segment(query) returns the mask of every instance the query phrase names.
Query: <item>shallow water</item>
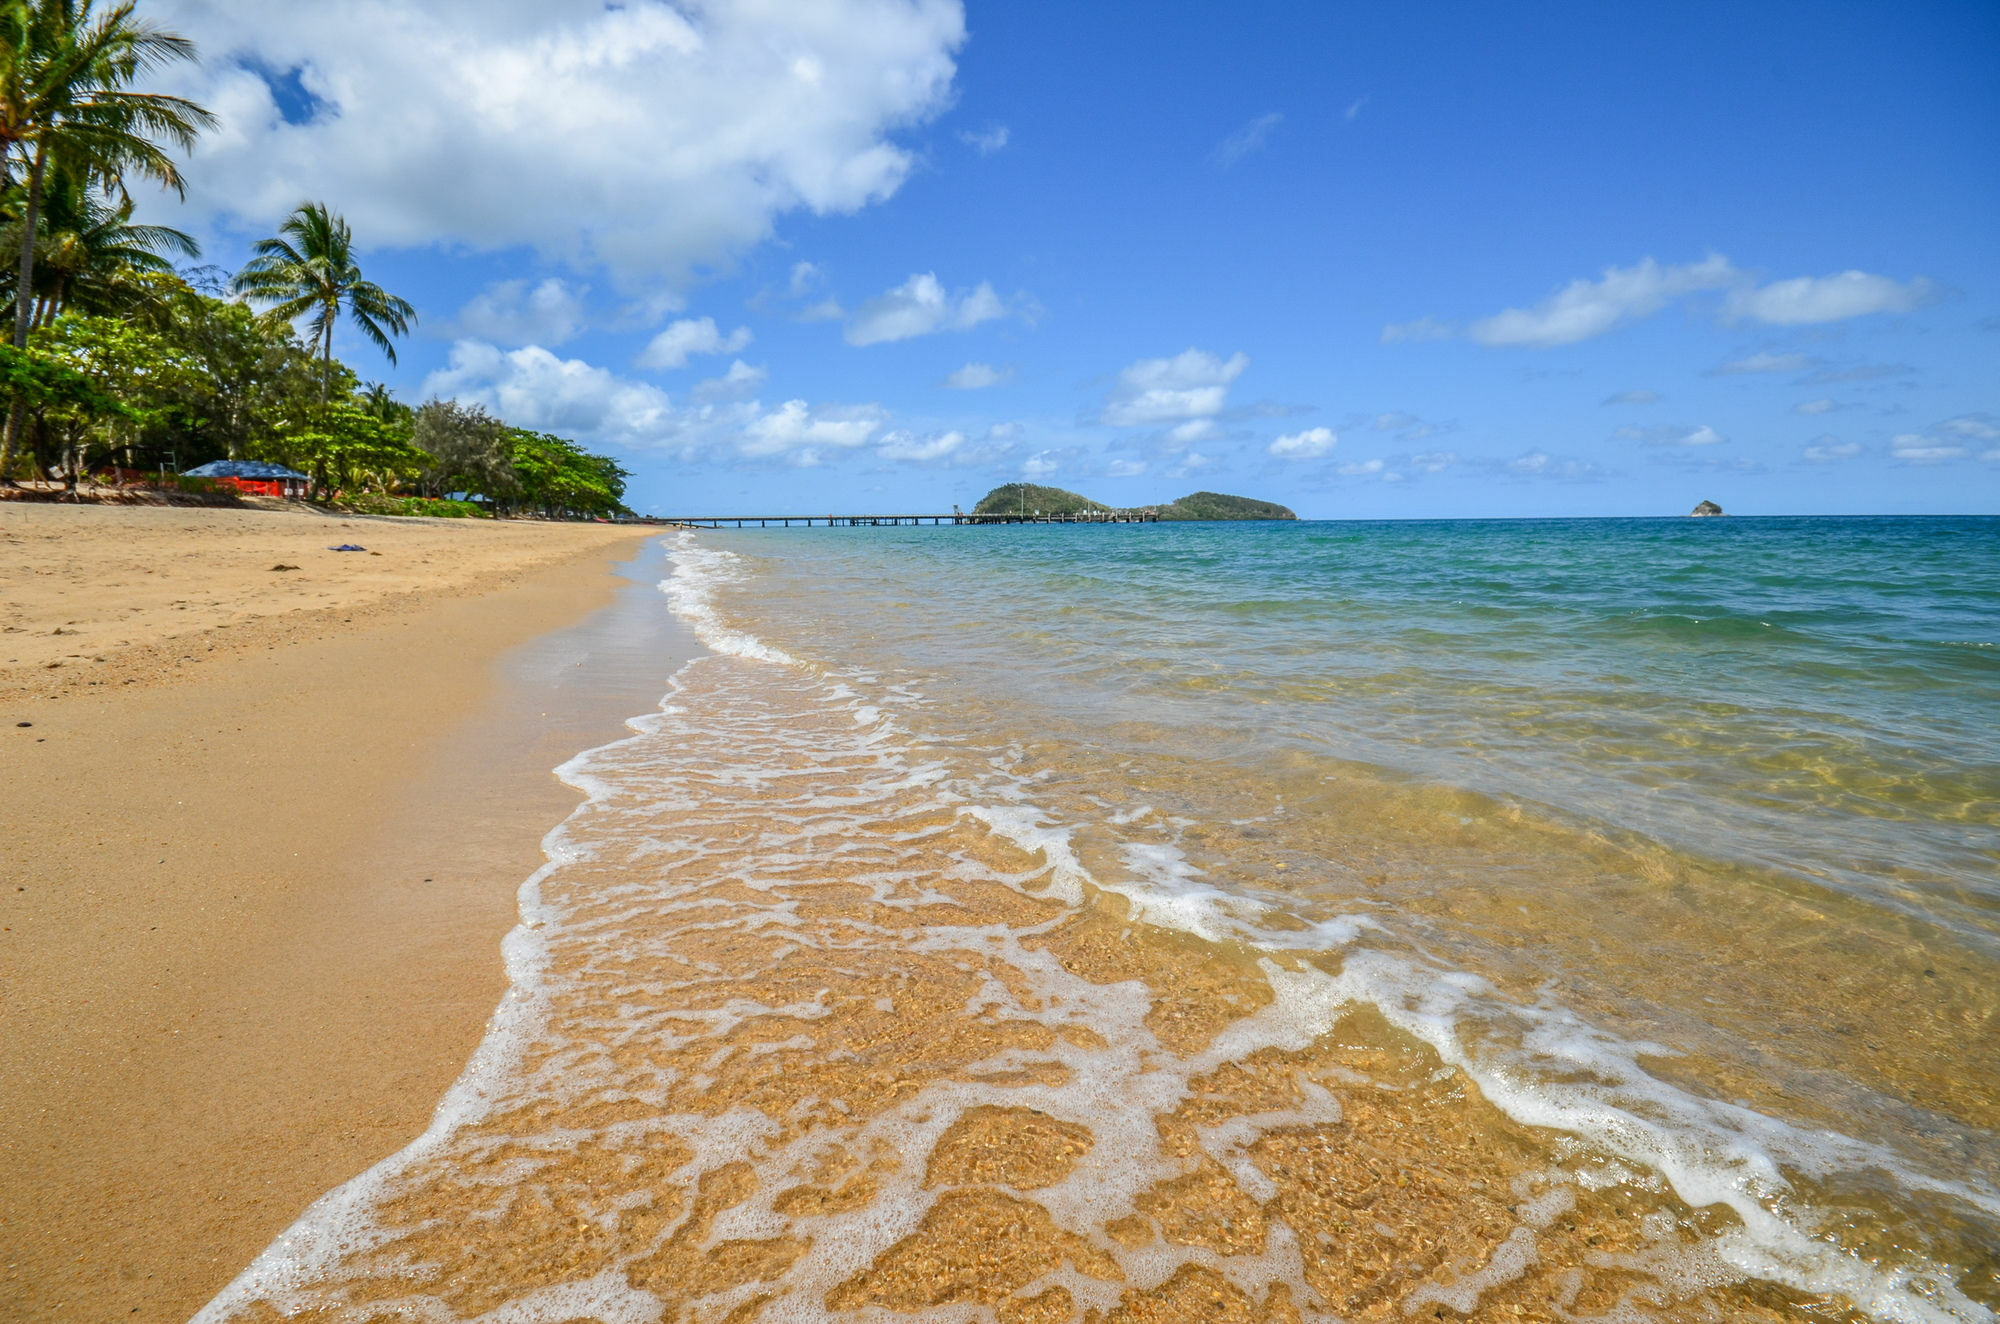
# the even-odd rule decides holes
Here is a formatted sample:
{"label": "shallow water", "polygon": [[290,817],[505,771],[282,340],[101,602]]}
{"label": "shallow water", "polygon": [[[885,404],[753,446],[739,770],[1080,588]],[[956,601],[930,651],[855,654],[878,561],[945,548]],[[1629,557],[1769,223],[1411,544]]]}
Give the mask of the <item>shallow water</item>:
{"label": "shallow water", "polygon": [[210,1308],[207,1316],[566,1320],[901,1318],[1034,1320],[1389,1317],[1990,1319],[1999,1303],[2000,917],[2000,521],[1911,519],[1156,526],[826,531],[680,536],[666,598],[716,652],[681,671],[661,713],[564,769],[592,798],[554,837],[508,950],[515,988],[473,1066],[418,1145],[325,1200]]}

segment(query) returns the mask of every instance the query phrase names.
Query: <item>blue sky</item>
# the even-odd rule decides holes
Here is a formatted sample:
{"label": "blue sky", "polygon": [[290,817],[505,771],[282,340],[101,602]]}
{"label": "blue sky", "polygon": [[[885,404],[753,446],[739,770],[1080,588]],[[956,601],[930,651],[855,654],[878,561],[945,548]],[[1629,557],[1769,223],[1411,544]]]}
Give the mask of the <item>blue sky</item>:
{"label": "blue sky", "polygon": [[173,0],[148,11],[201,41],[206,63],[174,78],[221,112],[225,125],[197,154],[189,203],[152,208],[202,235],[225,266],[303,197],[321,198],[354,222],[369,274],[418,305],[422,321],[392,367],[354,338],[340,352],[411,400],[451,394],[617,453],[633,471],[634,508],[664,514],[942,510],[1023,476],[1134,505],[1208,489],[1265,497],[1323,517],[1681,513],[1704,497],[1741,512],[2000,512],[2000,9],[1992,5],[1604,5],[958,4],[934,0],[765,0],[757,5],[539,0]]}

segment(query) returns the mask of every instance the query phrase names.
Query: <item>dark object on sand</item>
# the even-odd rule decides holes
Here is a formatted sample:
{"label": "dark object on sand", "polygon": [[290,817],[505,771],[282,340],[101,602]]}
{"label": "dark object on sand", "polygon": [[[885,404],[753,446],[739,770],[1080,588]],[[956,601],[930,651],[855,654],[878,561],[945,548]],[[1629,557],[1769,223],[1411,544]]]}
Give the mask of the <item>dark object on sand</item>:
{"label": "dark object on sand", "polygon": [[296,565],[284,563],[276,563],[270,569],[274,572],[292,571],[301,568]]}
{"label": "dark object on sand", "polygon": [[361,552],[366,550],[364,546],[353,544],[341,544],[341,545],[330,547],[329,550],[337,552]]}
{"label": "dark object on sand", "polygon": [[1721,507],[1712,501],[1704,500],[1695,507],[1691,513],[1692,517],[1716,517],[1723,516],[1724,512]]}
{"label": "dark object on sand", "polygon": [[32,722],[26,721],[21,721],[16,724],[18,728],[29,728],[33,726]]}

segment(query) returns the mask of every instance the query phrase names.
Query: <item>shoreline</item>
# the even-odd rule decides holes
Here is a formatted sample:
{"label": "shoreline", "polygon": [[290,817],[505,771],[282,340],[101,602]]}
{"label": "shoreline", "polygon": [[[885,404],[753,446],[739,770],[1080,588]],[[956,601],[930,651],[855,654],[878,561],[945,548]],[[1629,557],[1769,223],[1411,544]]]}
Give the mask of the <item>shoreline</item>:
{"label": "shoreline", "polygon": [[[643,577],[659,532],[559,526],[449,544],[460,553],[434,588],[404,583],[323,583],[328,606],[231,619],[105,655],[78,685],[0,688],[10,748],[0,775],[0,799],[18,830],[0,934],[6,1005],[0,1027],[0,1231],[7,1267],[0,1311],[18,1319],[188,1318],[317,1197],[414,1139],[465,1062],[506,986],[500,951],[522,880],[542,863],[541,840],[580,799],[551,770],[579,750],[620,736],[625,718],[656,705],[674,666],[658,633],[596,623],[659,598]],[[326,521],[299,529],[273,514],[229,554],[265,564],[267,533],[325,541]],[[201,548],[174,572],[199,576],[215,553]],[[161,648],[201,665],[160,666]],[[371,527],[394,561],[400,547]]]}

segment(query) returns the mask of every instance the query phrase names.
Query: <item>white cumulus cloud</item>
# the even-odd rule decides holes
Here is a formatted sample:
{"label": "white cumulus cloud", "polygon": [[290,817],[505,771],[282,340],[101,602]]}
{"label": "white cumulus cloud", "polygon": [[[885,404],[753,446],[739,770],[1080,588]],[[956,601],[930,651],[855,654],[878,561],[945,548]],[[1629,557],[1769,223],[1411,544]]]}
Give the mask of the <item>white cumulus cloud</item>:
{"label": "white cumulus cloud", "polygon": [[506,280],[492,284],[465,305],[456,319],[456,328],[466,337],[509,345],[560,344],[578,334],[586,324],[582,291],[553,276],[531,286],[527,280]]}
{"label": "white cumulus cloud", "polygon": [[864,445],[880,431],[888,416],[878,405],[812,408],[803,400],[793,399],[752,420],[744,427],[741,449],[746,456],[761,457],[799,451],[813,456],[821,446],[845,449]]}
{"label": "white cumulus cloud", "polygon": [[1272,441],[1267,448],[1269,455],[1288,460],[1306,460],[1324,456],[1337,445],[1338,438],[1330,428],[1316,427],[1295,433],[1281,435]]}
{"label": "white cumulus cloud", "polygon": [[1046,477],[1056,472],[1060,467],[1060,463],[1053,452],[1047,450],[1036,453],[1024,462],[1022,468],[1025,475],[1031,478]]}
{"label": "white cumulus cloud", "polygon": [[1737,270],[1723,256],[1712,254],[1700,262],[1666,267],[1648,257],[1632,267],[1607,267],[1599,280],[1576,279],[1531,308],[1510,309],[1471,324],[1471,338],[1485,345],[1548,347],[1569,344],[1600,335],[1623,323],[1656,313],[1675,299],[1696,291],[1726,288],[1740,279]]}
{"label": "white cumulus cloud", "polygon": [[[683,285],[696,267],[723,262],[768,235],[784,212],[848,213],[893,194],[915,162],[893,136],[947,107],[966,25],[959,0],[715,0],[677,7],[657,0],[327,0],[155,0],[146,16],[195,39],[206,61],[170,74],[171,86],[217,111],[222,127],[203,138],[187,171],[193,220],[222,219],[264,230],[306,198],[325,198],[346,214],[365,244],[459,243],[488,252],[523,246],[572,265],[607,264],[625,283]],[[272,85],[292,78],[313,100],[305,110],[281,105]]]}
{"label": "white cumulus cloud", "polygon": [[901,431],[884,434],[876,452],[885,459],[926,463],[946,459],[965,446],[966,439],[963,433],[955,430],[923,438]]}
{"label": "white cumulus cloud", "polygon": [[1358,462],[1340,465],[1337,472],[1341,475],[1353,477],[1370,475],[1381,473],[1385,467],[1385,462],[1381,459],[1377,458]]}
{"label": "white cumulus cloud", "polygon": [[1123,370],[1100,415],[1103,422],[1116,426],[1154,425],[1212,418],[1223,411],[1229,387],[1249,365],[1247,356],[1239,352],[1227,360],[1192,347],[1173,357],[1139,360]]}
{"label": "white cumulus cloud", "polygon": [[859,306],[843,334],[848,344],[859,346],[898,341],[948,330],[964,330],[1007,315],[1008,307],[987,282],[953,298],[933,273],[914,274],[903,284]]}
{"label": "white cumulus cloud", "polygon": [[746,347],[754,337],[747,327],[739,327],[725,338],[711,317],[677,320],[656,335],[637,359],[639,366],[657,370],[669,370],[683,368],[691,356],[735,353]]}
{"label": "white cumulus cloud", "polygon": [[1121,459],[1109,463],[1104,471],[1107,477],[1118,478],[1139,476],[1146,472],[1147,466],[1144,461]]}
{"label": "white cumulus cloud", "polygon": [[1855,269],[1820,277],[1801,277],[1734,292],[1726,303],[1726,315],[1778,325],[1802,325],[1823,323],[1876,313],[1902,313],[1911,311],[1936,297],[1933,285],[1921,277],[1905,283]]}
{"label": "white cumulus cloud", "polygon": [[[663,451],[687,461],[743,459],[775,460],[794,465],[819,464],[826,453],[850,451],[867,443],[887,425],[890,414],[878,404],[812,406],[794,399],[768,411],[757,400],[715,401],[676,406],[666,392],[646,382],[628,379],[579,359],[564,359],[537,345],[508,351],[484,342],[459,341],[453,347],[446,367],[430,374],[422,388],[426,395],[481,403],[513,425],[556,433],[617,451]],[[762,374],[760,369],[746,367],[742,376]]]}
{"label": "white cumulus cloud", "polygon": [[430,374],[422,387],[424,396],[480,402],[511,424],[625,448],[640,448],[668,442],[681,430],[668,394],[646,383],[630,381],[579,359],[562,359],[544,347],[532,345],[508,351],[487,343],[462,339],[453,346],[446,367]]}

